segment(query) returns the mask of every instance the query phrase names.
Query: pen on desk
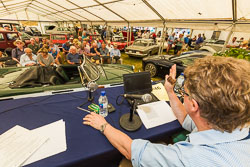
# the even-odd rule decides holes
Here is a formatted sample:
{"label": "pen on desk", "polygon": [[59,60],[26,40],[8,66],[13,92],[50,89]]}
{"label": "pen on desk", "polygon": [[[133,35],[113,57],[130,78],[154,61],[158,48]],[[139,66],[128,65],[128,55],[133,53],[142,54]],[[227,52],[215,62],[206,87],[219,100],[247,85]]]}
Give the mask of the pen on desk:
{"label": "pen on desk", "polygon": [[91,111],[78,107],[77,106],[78,109],[86,112],[90,113]]}

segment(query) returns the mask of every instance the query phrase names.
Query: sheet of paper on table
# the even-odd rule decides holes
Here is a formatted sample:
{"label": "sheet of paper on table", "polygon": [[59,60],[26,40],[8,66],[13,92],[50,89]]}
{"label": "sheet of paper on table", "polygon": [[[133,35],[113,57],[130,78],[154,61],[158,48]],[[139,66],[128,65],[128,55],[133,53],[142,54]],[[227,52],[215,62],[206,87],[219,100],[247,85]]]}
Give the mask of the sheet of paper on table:
{"label": "sheet of paper on table", "polygon": [[66,123],[62,120],[60,120],[47,125],[46,125],[36,129],[30,131],[34,134],[40,134],[49,138],[49,140],[48,140],[26,161],[25,161],[24,165],[27,165],[34,162],[51,156],[62,152],[66,151],[67,147],[66,143],[65,124]]}
{"label": "sheet of paper on table", "polygon": [[161,100],[164,101],[169,101],[169,98],[164,86],[162,83],[157,83],[159,84],[152,85],[152,92],[161,102]]}
{"label": "sheet of paper on table", "polygon": [[177,119],[172,110],[170,106],[164,101],[158,101],[156,102],[149,103],[147,104],[139,105],[137,111],[146,129],[152,128],[163,124],[171,122]]}
{"label": "sheet of paper on table", "polygon": [[0,136],[0,166],[2,167],[6,167],[21,166],[25,160],[26,160],[37,150],[38,150],[41,145],[45,143],[48,138],[41,135],[33,134],[29,132],[31,131],[20,126],[16,125],[16,126],[7,131],[1,135]]}

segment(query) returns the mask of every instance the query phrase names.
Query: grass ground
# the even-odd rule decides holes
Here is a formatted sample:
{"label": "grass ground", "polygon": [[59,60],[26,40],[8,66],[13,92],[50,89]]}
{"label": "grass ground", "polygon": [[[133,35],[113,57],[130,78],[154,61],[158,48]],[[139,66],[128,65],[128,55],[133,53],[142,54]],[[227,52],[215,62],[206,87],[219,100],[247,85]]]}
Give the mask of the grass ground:
{"label": "grass ground", "polygon": [[[129,57],[128,55],[123,52],[122,51],[121,55],[123,62],[122,62],[123,64],[132,65],[135,67],[135,70],[133,71],[138,72],[143,71],[142,66],[142,58],[133,57]],[[164,79],[165,78],[155,77],[151,79],[154,81],[156,81]],[[166,52],[163,52],[163,54],[166,54]],[[170,54],[172,53],[171,51]]]}

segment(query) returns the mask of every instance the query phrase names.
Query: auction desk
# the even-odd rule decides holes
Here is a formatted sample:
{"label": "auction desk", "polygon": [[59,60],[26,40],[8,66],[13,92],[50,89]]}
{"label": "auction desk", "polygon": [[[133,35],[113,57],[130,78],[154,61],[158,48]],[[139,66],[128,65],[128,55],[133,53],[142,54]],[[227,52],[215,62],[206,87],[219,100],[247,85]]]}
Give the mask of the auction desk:
{"label": "auction desk", "polygon": [[[82,119],[87,113],[76,108],[86,100],[87,100],[88,91],[80,91],[78,92],[60,94],[56,94],[47,96],[31,97],[18,99],[0,101],[0,134],[17,125],[18,125],[31,130],[56,121],[62,119],[65,121],[67,147],[66,151],[28,165],[28,167],[46,167],[69,166],[89,166],[94,167],[92,166],[106,167],[117,166],[122,157],[120,153],[112,146],[103,134],[91,127],[82,124],[83,120]],[[106,119],[112,126],[124,132],[133,139],[139,139],[137,138],[147,139],[153,141],[160,140],[182,129],[181,126],[177,120],[151,129],[146,129],[143,124],[139,130],[132,132],[128,132],[122,129],[119,124],[119,120],[122,115],[130,111],[130,107],[126,100],[122,105],[116,105],[116,97],[123,93],[123,87],[121,86],[99,89],[94,94],[95,98],[93,102],[97,103],[101,90],[105,90],[109,101],[116,108],[115,112],[109,114]],[[83,108],[87,109],[87,106],[91,103],[87,103]]]}

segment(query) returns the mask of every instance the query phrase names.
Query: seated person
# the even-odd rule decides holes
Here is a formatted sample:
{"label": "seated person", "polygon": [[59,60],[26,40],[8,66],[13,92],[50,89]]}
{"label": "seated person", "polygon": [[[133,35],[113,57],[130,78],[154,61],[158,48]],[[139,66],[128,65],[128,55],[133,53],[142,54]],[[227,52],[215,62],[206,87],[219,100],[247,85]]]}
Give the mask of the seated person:
{"label": "seated person", "polygon": [[69,52],[70,46],[70,42],[69,41],[65,42],[62,46],[62,48],[64,55],[67,55]]}
{"label": "seated person", "polygon": [[81,64],[81,57],[77,52],[77,50],[75,46],[71,46],[69,52],[69,54],[68,52],[66,59],[67,57],[67,62],[72,65],[79,64]]}
{"label": "seated person", "polygon": [[110,60],[112,60],[110,58],[109,51],[106,47],[106,44],[104,43],[102,43],[102,48],[101,46],[100,51],[102,63],[106,62],[110,64]]}
{"label": "seated person", "polygon": [[48,43],[47,38],[43,37],[45,38],[42,38],[42,42],[40,44],[39,48],[46,47],[48,50]]}
{"label": "seated person", "polygon": [[90,54],[92,57],[92,62],[98,64],[100,63],[100,51],[98,47],[97,49],[97,45],[98,44],[94,43],[93,42],[92,47],[90,50]]}
{"label": "seated person", "polygon": [[55,59],[55,63],[59,65],[60,63],[61,65],[61,57],[59,53],[60,53],[60,50],[57,45],[54,44],[52,40],[49,41],[49,46],[48,53],[50,53],[53,57]]}
{"label": "seated person", "polygon": [[41,48],[38,53],[37,59],[38,63],[42,66],[53,66],[54,64],[54,59],[52,55],[47,52],[49,51],[45,48]]}
{"label": "seated person", "polygon": [[15,46],[17,46],[16,48],[12,49],[12,59],[18,63],[20,64],[20,59],[21,55],[25,54],[24,49],[24,47],[25,43],[18,39],[18,41],[17,39],[14,43]]}
{"label": "seated person", "polygon": [[244,49],[248,49],[248,41],[246,40],[244,40],[241,45],[240,48]]}
{"label": "seated person", "polygon": [[91,58],[90,49],[90,48],[86,40],[85,39],[82,43],[81,47],[80,48],[79,53],[80,55],[84,55],[88,58],[90,59]]}
{"label": "seated person", "polygon": [[31,49],[33,54],[37,54],[37,53],[39,49],[38,43],[37,45],[34,38],[31,38],[30,41],[31,42],[28,46],[28,48],[30,48]]}
{"label": "seated person", "polygon": [[29,66],[33,66],[37,64],[37,56],[34,54],[33,54],[31,49],[29,48],[25,48],[24,50],[25,54],[21,55],[20,59],[20,63],[22,67]]}
{"label": "seated person", "polygon": [[109,51],[109,54],[114,47],[113,46],[113,44],[112,46],[110,41],[105,42],[107,43],[106,47]]}
{"label": "seated person", "polygon": [[111,50],[110,57],[112,58],[112,62],[114,63],[118,63],[117,62],[120,58],[121,54],[119,49],[117,48],[117,44],[115,44],[114,47],[115,48]]}
{"label": "seated person", "polygon": [[233,37],[232,41],[228,42],[229,43],[225,46],[228,48],[238,48],[240,46],[238,42],[236,41],[237,37]]}
{"label": "seated person", "polygon": [[[176,75],[176,64],[171,68],[170,74],[165,76],[165,88],[168,94],[172,110],[182,127],[191,132],[188,136],[187,140],[168,145],[158,144],[154,144],[147,140],[137,139],[132,139],[127,135],[110,124],[100,115],[92,112],[83,118],[83,124],[94,128],[100,131],[109,141],[118,150],[137,167],[154,167],[158,166],[167,167],[182,167],[186,166],[195,167],[233,166],[242,167],[246,167],[250,164],[249,160],[250,154],[249,112],[250,102],[249,104],[250,95],[249,91],[250,83],[249,77],[250,73],[250,66],[248,61],[229,57],[212,56],[208,56],[204,58],[198,59],[193,64],[188,66],[184,71],[185,79],[184,85],[180,90],[181,94],[184,99],[184,104],[179,100],[174,91],[174,82]],[[223,70],[223,75],[220,74]]]}

